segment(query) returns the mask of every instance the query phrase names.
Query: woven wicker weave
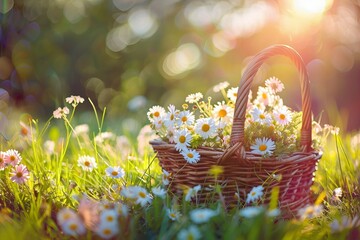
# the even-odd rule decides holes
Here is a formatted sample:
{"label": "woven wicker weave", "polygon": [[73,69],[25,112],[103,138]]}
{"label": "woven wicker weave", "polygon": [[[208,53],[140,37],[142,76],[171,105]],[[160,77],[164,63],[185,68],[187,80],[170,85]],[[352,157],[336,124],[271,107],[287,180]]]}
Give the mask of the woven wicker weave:
{"label": "woven wicker weave", "polygon": [[[246,198],[246,194],[250,192],[253,187],[263,185],[266,204],[269,200],[272,187],[278,186],[280,191],[278,201],[279,207],[285,215],[290,217],[295,215],[298,209],[310,204],[310,191],[317,163],[321,155],[311,148],[312,139],[311,134],[311,107],[309,81],[305,66],[299,54],[291,47],[284,45],[275,45],[265,49],[251,59],[241,79],[236,102],[231,137],[231,146],[227,149],[218,149],[206,147],[200,147],[196,150],[200,153],[201,159],[197,164],[188,164],[180,153],[174,149],[174,145],[160,140],[155,140],[150,142],[158,157],[161,167],[171,174],[170,190],[173,194],[182,194],[184,185],[190,187],[201,185],[203,189],[199,197],[201,201],[214,199],[214,191],[208,190],[216,184],[221,184],[222,199],[229,206],[239,203],[239,199],[235,198],[235,193],[239,194],[242,204]],[[245,115],[248,99],[248,95],[254,76],[265,60],[276,55],[283,55],[290,58],[298,70],[300,75],[302,102],[302,117],[301,140],[302,151],[293,153],[286,156],[265,158],[259,155],[244,150],[244,131]],[[222,165],[224,172],[215,180],[209,173],[209,169],[215,165]]]}

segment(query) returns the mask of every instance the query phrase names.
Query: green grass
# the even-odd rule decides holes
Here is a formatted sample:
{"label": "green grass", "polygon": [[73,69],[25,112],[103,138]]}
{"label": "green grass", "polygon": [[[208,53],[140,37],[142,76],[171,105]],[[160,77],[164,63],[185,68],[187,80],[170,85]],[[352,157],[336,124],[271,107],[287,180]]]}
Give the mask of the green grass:
{"label": "green grass", "polygon": [[[328,136],[325,141],[322,158],[319,164],[312,190],[315,198],[324,208],[320,216],[308,219],[276,220],[263,213],[251,218],[240,217],[240,208],[224,210],[216,202],[206,205],[190,203],[169,194],[163,199],[154,195],[151,203],[144,206],[135,204],[133,200],[125,198],[120,194],[120,189],[130,186],[141,186],[150,194],[152,188],[162,184],[162,172],[157,159],[144,136],[134,139],[129,139],[130,144],[120,146],[116,139],[116,135],[112,132],[112,137],[101,142],[95,141],[95,137],[104,131],[105,112],[100,117],[94,107],[97,129],[75,137],[73,133],[75,126],[72,126],[75,110],[65,120],[51,118],[48,122],[41,124],[34,120],[25,123],[29,127],[28,135],[14,134],[8,139],[2,138],[0,150],[4,152],[10,149],[17,149],[21,154],[23,163],[30,172],[30,179],[24,184],[18,184],[10,180],[10,170],[9,166],[0,172],[0,239],[71,239],[72,237],[64,234],[56,219],[58,211],[66,206],[77,211],[80,199],[85,194],[91,199],[100,202],[107,201],[129,207],[129,214],[120,215],[118,221],[120,232],[112,239],[175,239],[180,236],[180,232],[192,226],[196,226],[200,233],[202,239],[324,239],[354,239],[360,236],[360,220],[346,226],[338,232],[332,232],[330,225],[336,218],[339,222],[344,215],[352,219],[360,213],[359,167],[360,161],[360,140],[355,144],[355,134],[346,133]],[[189,214],[193,209],[208,208],[219,212],[205,223],[195,224]],[[77,160],[86,154],[95,158],[98,167],[88,173],[78,166]],[[120,165],[125,172],[124,178],[114,179],[105,175],[105,168]],[[182,216],[173,222],[166,213],[169,208],[176,208]],[[93,229],[78,237],[82,239],[100,239]],[[43,144],[49,140],[55,143],[54,151],[49,154]],[[333,190],[340,187],[343,191],[343,196],[337,200],[333,198]]]}

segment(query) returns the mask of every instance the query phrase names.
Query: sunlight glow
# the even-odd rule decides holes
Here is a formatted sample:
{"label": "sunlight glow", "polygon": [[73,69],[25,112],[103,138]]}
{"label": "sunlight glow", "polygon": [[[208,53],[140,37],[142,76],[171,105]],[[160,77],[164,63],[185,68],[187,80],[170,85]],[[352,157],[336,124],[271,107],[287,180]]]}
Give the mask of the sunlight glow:
{"label": "sunlight glow", "polygon": [[324,0],[293,0],[293,8],[298,14],[307,15],[318,15],[324,13],[330,5],[331,5],[332,1]]}

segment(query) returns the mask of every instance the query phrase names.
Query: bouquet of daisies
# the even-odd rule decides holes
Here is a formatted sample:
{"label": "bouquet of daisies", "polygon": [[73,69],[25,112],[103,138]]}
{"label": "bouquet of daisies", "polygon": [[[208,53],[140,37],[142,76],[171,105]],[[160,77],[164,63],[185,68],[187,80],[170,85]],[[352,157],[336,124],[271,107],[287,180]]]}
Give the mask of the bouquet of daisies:
{"label": "bouquet of daisies", "polygon": [[[160,138],[164,141],[170,143],[175,144],[175,149],[180,152],[188,163],[197,163],[200,159],[200,155],[196,149],[201,146],[208,147],[226,149],[229,145],[234,111],[238,88],[236,87],[229,88],[229,83],[223,82],[213,87],[213,92],[221,92],[223,96],[223,100],[212,104],[211,98],[204,99],[203,94],[198,92],[187,96],[181,109],[177,109],[174,105],[169,105],[166,109],[160,106],[154,106],[148,110],[147,115],[152,127]],[[265,86],[259,86],[255,97],[251,91],[249,94],[246,112],[245,131],[245,150],[253,153],[268,157],[285,155],[295,151],[300,150],[300,141],[301,113],[293,110],[284,104],[282,99],[278,94],[284,90],[284,85],[277,77],[271,77],[265,81]]]}

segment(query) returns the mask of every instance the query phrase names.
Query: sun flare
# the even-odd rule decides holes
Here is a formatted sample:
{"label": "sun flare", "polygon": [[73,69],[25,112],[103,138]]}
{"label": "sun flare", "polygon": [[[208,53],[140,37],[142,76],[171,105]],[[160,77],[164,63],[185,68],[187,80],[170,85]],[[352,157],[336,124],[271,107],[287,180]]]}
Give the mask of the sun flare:
{"label": "sun flare", "polygon": [[293,8],[298,14],[309,15],[318,15],[324,13],[328,8],[331,4],[332,1],[326,0],[293,0]]}

